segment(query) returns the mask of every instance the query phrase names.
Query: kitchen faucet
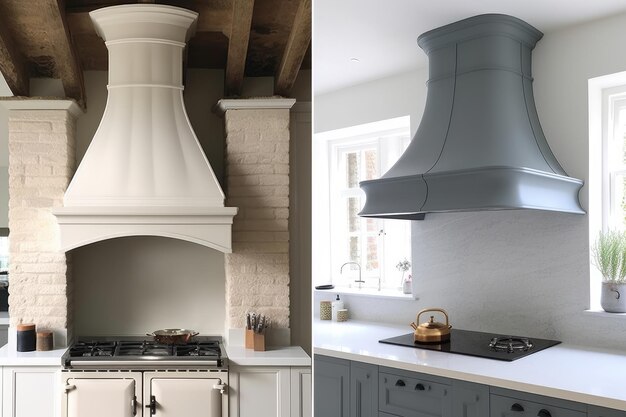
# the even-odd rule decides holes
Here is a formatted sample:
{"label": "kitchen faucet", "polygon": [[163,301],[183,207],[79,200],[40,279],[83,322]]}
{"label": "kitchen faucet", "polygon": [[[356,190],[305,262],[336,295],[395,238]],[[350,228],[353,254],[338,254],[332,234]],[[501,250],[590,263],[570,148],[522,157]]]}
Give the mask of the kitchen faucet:
{"label": "kitchen faucet", "polygon": [[358,288],[361,289],[361,285],[365,282],[361,277],[361,267],[359,263],[355,262],[347,262],[343,264],[340,269],[340,274],[342,274],[343,269],[346,265],[351,264],[353,264],[357,266],[359,271],[359,275],[358,280],[353,281],[356,282],[357,282],[359,286]]}

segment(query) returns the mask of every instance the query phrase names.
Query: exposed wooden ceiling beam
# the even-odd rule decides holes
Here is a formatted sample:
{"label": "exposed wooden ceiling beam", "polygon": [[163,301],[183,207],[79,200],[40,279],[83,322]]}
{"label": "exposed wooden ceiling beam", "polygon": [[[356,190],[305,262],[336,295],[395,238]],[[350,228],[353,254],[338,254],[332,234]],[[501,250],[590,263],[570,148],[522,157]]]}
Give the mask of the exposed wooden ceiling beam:
{"label": "exposed wooden ceiling beam", "polygon": [[83,108],[85,105],[85,92],[82,68],[81,67],[73,45],[65,15],[64,6],[64,2],[57,0],[48,0],[44,1],[40,1],[43,11],[48,16],[49,28],[48,35],[53,50],[55,61],[55,71],[57,76],[61,79],[65,92],[66,96],[75,99]]}
{"label": "exposed wooden ceiling beam", "polygon": [[13,40],[8,30],[7,25],[0,21],[0,71],[14,96],[29,96],[29,74],[27,62],[25,58],[18,49]]}
{"label": "exposed wooden ceiling beam", "polygon": [[250,32],[254,6],[254,0],[233,0],[233,9],[231,30],[229,40],[225,77],[225,96],[227,97],[240,95],[243,83]]}
{"label": "exposed wooden ceiling beam", "polygon": [[286,48],[276,72],[275,79],[275,93],[279,95],[287,96],[292,88],[311,40],[311,20],[312,22],[311,0],[300,0],[300,2],[289,37]]}

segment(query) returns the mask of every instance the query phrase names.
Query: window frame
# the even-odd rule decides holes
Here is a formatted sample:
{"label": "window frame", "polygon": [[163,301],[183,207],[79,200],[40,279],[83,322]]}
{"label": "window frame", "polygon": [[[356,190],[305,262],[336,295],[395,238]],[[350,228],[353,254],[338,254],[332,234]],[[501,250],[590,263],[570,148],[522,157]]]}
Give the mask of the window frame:
{"label": "window frame", "polygon": [[[318,133],[314,134],[313,149],[313,208],[314,215],[313,222],[313,280],[315,285],[333,283],[339,289],[348,289],[348,284],[356,278],[356,269],[351,273],[346,266],[343,276],[338,272],[341,265],[337,265],[333,262],[332,227],[338,216],[331,216],[333,205],[330,186],[332,175],[331,170],[336,168],[336,159],[333,155],[332,146],[340,147],[343,151],[351,149],[376,148],[378,152],[378,173],[381,175],[394,164],[389,162],[391,152],[399,157],[411,141],[410,115],[396,118]],[[400,285],[395,285],[384,289],[376,295],[387,296],[401,295]],[[384,242],[379,248],[379,268],[381,275],[385,274]],[[384,141],[395,137],[402,140],[393,145],[383,146]],[[379,276],[367,273],[364,263],[362,274],[364,279]],[[377,289],[378,284],[377,279],[366,284],[367,288],[373,289],[374,281]],[[392,146],[400,146],[400,149],[388,149]],[[407,257],[411,256],[409,243]],[[392,286],[393,279],[386,279]],[[406,232],[410,235],[410,224]],[[380,223],[375,229],[380,230]],[[366,220],[362,220],[365,228]],[[327,195],[323,195],[325,188]],[[382,222],[383,218],[376,221]],[[365,240],[362,245],[366,245]]]}
{"label": "window frame", "polygon": [[[612,88],[607,88],[602,91],[602,124],[603,128],[602,141],[602,161],[601,165],[602,191],[602,230],[605,231],[616,228],[616,224],[617,211],[616,202],[614,197],[616,184],[616,177],[619,175],[626,175],[626,163],[621,166],[620,169],[613,169],[610,159],[610,154],[611,142],[615,140],[616,130],[624,134],[624,130],[618,125],[620,119],[619,114],[622,111],[626,111],[626,85]],[[626,148],[622,151],[626,154]],[[624,227],[623,223],[620,228]]]}

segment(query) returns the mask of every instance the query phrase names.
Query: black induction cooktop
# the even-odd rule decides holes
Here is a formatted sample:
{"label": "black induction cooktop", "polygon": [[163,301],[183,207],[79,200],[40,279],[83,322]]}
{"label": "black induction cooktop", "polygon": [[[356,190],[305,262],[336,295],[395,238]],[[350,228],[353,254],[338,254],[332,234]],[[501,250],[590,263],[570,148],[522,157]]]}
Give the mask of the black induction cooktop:
{"label": "black induction cooktop", "polygon": [[450,341],[439,344],[429,344],[415,343],[413,339],[413,332],[399,336],[378,341],[382,343],[421,349],[445,352],[505,361],[513,361],[561,343],[560,341],[480,332],[455,329],[451,329]]}

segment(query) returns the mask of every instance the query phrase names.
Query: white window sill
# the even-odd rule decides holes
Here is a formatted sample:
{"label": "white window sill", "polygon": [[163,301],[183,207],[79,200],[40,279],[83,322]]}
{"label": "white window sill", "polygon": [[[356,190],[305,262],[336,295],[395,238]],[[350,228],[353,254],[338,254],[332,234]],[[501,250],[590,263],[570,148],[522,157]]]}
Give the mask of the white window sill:
{"label": "white window sill", "polygon": [[626,313],[608,313],[601,309],[588,309],[590,310],[585,310],[584,309],[583,314],[592,316],[614,318],[626,320]]}
{"label": "white window sill", "polygon": [[381,291],[371,288],[364,288],[360,289],[356,288],[336,287],[334,289],[328,290],[313,290],[317,293],[340,294],[355,296],[390,299],[413,301],[418,298],[411,294],[404,294],[396,290],[382,289]]}

